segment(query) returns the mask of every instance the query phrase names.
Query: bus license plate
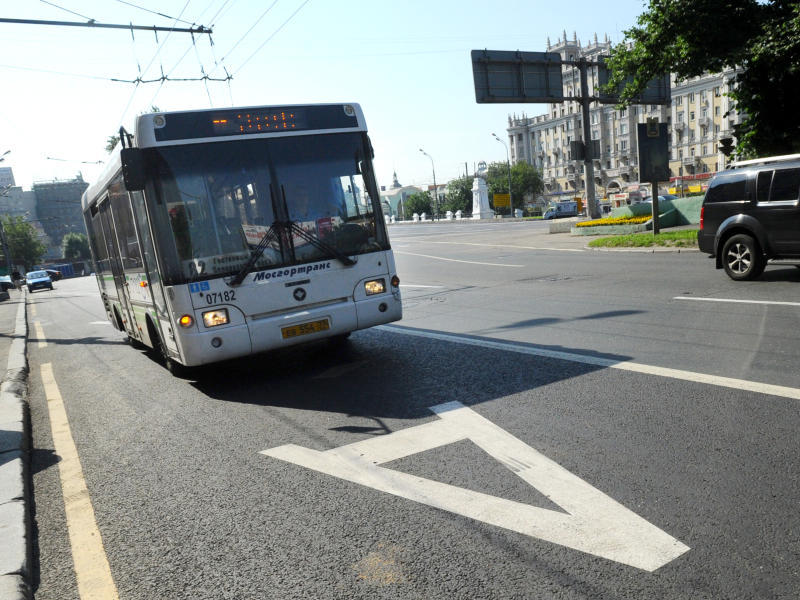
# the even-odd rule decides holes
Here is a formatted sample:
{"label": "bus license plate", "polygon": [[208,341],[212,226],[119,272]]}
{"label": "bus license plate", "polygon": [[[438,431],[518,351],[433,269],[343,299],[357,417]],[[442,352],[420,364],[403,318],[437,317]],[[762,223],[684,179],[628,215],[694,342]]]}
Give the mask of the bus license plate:
{"label": "bus license plate", "polygon": [[330,327],[328,319],[319,320],[281,328],[282,335],[283,339],[292,338],[308,334],[329,330]]}

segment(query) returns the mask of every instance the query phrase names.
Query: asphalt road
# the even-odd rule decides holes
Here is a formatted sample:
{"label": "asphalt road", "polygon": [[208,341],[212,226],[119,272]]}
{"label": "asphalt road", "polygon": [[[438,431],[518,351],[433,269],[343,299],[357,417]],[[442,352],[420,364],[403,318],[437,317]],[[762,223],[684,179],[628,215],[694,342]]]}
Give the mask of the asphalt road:
{"label": "asphalt road", "polygon": [[344,350],[320,344],[207,368],[198,381],[176,379],[145,353],[131,348],[105,320],[93,279],[60,281],[55,290],[31,294],[29,355],[37,555],[36,600],[79,598],[75,569],[87,550],[70,547],[59,466],[68,461],[56,452],[51,427],[54,384],[63,403],[87,490],[105,554],[119,598],[794,598],[800,593],[797,441],[800,378],[795,367],[800,269],[771,267],[757,283],[733,283],[700,253],[662,254],[591,252],[556,243],[537,223],[425,225],[391,230],[404,297],[405,317],[400,323],[354,334]]}

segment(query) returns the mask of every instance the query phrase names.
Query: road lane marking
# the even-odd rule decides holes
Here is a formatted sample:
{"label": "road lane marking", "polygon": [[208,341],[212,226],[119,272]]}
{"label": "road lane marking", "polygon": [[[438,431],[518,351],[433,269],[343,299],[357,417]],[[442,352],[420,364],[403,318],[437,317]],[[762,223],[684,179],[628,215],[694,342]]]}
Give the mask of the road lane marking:
{"label": "road lane marking", "polygon": [[106,320],[107,321],[95,321],[88,323],[91,325],[110,325],[110,322]]}
{"label": "road lane marking", "polygon": [[[474,411],[457,401],[430,407],[439,420],[321,452],[291,444],[265,450],[262,454],[361,485],[523,534],[651,572],[663,566],[687,552],[690,548]],[[470,440],[507,468],[562,508],[566,513],[533,506],[384,468],[381,464],[463,440]]]}
{"label": "road lane marking", "polygon": [[498,248],[506,248],[532,250],[564,251],[569,252],[584,252],[584,249],[568,248],[542,247],[499,244],[474,243],[445,241],[426,241],[427,244],[439,244],[462,245]]}
{"label": "road lane marking", "polygon": [[42,326],[40,322],[36,321],[34,325],[38,342],[38,348],[43,348],[47,347],[47,342]]}
{"label": "road lane marking", "polygon": [[678,296],[673,298],[673,300],[684,300],[709,302],[732,303],[769,305],[800,306],[800,302],[778,301],[754,300],[731,299],[719,298],[698,297]]}
{"label": "road lane marking", "polygon": [[403,288],[436,288],[440,289],[445,287],[446,286],[425,285],[403,284],[402,284],[398,287]]}
{"label": "road lane marking", "polygon": [[118,595],[105,552],[78,454],[71,432],[64,404],[53,373],[52,364],[46,363],[41,366],[41,374],[49,412],[55,453],[60,459],[58,463],[64,501],[67,524],[80,600],[118,600]]}
{"label": "road lane marking", "polygon": [[31,317],[34,318],[37,316],[37,306],[35,303],[31,303],[30,305],[31,311]]}
{"label": "road lane marking", "polygon": [[489,266],[512,267],[520,268],[526,265],[493,263],[470,261],[447,258],[429,255],[413,253],[395,250],[394,254],[401,254],[422,257],[445,261],[462,263]]}
{"label": "road lane marking", "polygon": [[501,342],[469,338],[460,336],[419,330],[412,330],[390,325],[381,325],[374,328],[404,335],[415,336],[460,344],[475,346],[555,359],[658,376],[740,390],[800,400],[800,389],[791,387],[713,375],[638,363],[631,361],[619,361],[607,358],[556,351],[507,342]]}

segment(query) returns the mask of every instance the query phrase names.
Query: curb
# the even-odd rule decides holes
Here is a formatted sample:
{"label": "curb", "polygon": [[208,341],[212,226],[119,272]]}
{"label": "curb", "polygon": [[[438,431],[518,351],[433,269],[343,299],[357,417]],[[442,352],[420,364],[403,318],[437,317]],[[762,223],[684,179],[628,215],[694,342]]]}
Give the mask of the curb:
{"label": "curb", "polygon": [[28,370],[26,355],[27,323],[26,316],[26,294],[21,289],[21,300],[17,313],[14,337],[9,351],[7,368],[0,390],[0,539],[4,540],[0,547],[0,600],[29,600],[33,597],[30,585],[32,563],[31,524],[29,502],[30,429],[27,403],[25,399]]}

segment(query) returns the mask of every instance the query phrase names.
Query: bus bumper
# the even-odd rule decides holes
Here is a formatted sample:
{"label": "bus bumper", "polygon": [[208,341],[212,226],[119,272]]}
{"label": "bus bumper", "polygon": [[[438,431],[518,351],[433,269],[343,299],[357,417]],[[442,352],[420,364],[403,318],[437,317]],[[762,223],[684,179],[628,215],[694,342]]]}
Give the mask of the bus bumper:
{"label": "bus bumper", "polygon": [[402,305],[399,293],[388,293],[354,302],[350,299],[338,303],[258,318],[248,317],[247,323],[181,335],[183,358],[182,363],[188,366],[195,366],[225,360],[344,334],[349,332],[399,320],[402,316]]}

